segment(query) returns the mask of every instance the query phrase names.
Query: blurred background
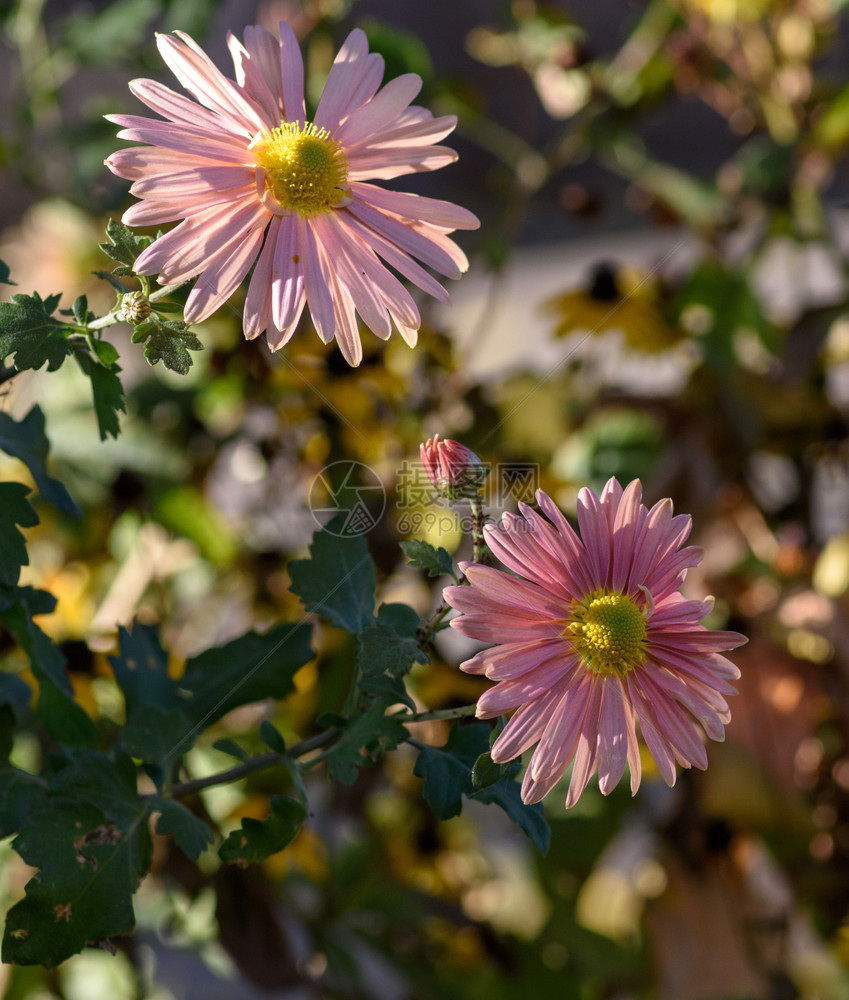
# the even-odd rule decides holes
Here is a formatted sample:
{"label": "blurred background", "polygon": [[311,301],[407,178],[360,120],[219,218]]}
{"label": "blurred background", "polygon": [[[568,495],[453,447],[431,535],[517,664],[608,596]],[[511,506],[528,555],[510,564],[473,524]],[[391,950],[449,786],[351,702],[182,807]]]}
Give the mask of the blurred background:
{"label": "blurred background", "polygon": [[[706,553],[684,589],[718,598],[710,624],[744,631],[750,643],[732,655],[743,671],[726,744],[710,746],[711,767],[666,789],[646,756],[644,785],[634,800],[622,786],[607,799],[591,788],[568,815],[556,790],[545,803],[553,838],[546,858],[490,809],[471,802],[458,819],[435,823],[403,746],[350,787],[313,783],[310,821],[289,849],[256,868],[226,868],[211,850],[195,868],[163,837],[136,901],[138,931],[112,954],[92,949],[54,970],[0,966],[0,989],[8,1000],[171,1000],[361,998],[372,1000],[497,1000],[535,993],[570,1000],[843,1000],[849,997],[849,180],[849,15],[842,0],[431,0],[425,5],[382,0],[115,0],[5,0],[0,9],[0,252],[21,292],[87,294],[92,309],[111,309],[115,292],[91,274],[109,264],[96,245],[132,200],[102,162],[120,143],[103,113],[144,113],[125,85],[138,76],[176,85],[155,50],[154,31],[187,30],[230,76],[225,31],[289,20],[304,43],[309,99],[316,101],[336,49],[352,26],[363,27],[393,76],[412,70],[424,78],[421,104],[458,116],[456,165],[396,186],[461,203],[481,216],[481,230],[458,239],[473,260],[469,274],[451,288],[455,306],[428,311],[417,349],[364,334],[365,362],[353,371],[305,325],[279,356],[241,338],[239,299],[197,328],[205,347],[187,378],[148,365],[123,328],[115,328],[128,405],[120,440],[99,441],[86,380],[72,368],[17,376],[0,401],[18,419],[37,401],[45,412],[55,471],[85,512],[75,521],[41,503],[24,580],[56,594],[58,609],[41,624],[63,647],[80,704],[105,727],[120,723],[121,701],[106,659],[119,624],[157,622],[175,659],[301,613],[285,572],[288,558],[303,555],[317,523],[312,509],[333,506],[351,461],[374,523],[366,537],[381,574],[381,599],[406,601],[427,614],[441,586],[406,567],[397,542],[413,535],[467,555],[459,509],[435,507],[409,486],[419,441],[435,433],[460,439],[497,468],[488,502],[492,517],[542,486],[569,511],[581,486],[641,477],[648,504],[666,495],[694,518],[694,540]],[[347,686],[351,639],[327,626],[316,631],[317,659],[298,675],[298,693],[286,702],[237,710],[222,720],[186,762],[196,777],[233,763],[210,744],[225,736],[260,751],[259,720],[270,717],[289,740],[304,735],[318,712],[337,710]],[[482,684],[455,669],[469,648],[447,634],[437,664],[414,670],[412,688],[420,706],[439,709],[475,700]],[[192,806],[225,833],[247,816],[265,816],[274,772],[203,792]],[[21,897],[30,870],[0,842],[0,911]],[[0,455],[0,478],[28,480],[23,464]],[[439,745],[448,732],[433,722],[420,738]],[[15,749],[22,761],[39,750],[25,733]],[[22,669],[0,635],[0,661]]]}

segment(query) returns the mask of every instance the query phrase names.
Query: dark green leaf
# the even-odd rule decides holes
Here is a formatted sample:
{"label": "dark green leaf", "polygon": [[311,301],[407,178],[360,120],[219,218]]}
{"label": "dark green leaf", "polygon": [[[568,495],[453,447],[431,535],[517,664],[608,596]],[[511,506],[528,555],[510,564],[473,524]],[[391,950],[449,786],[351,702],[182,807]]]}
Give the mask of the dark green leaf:
{"label": "dark green leaf", "polygon": [[[147,236],[137,236],[130,228],[119,222],[110,219],[107,225],[106,233],[110,243],[100,244],[100,248],[112,259],[120,264],[127,265],[130,269],[122,273],[132,273],[132,266],[139,255],[153,240]],[[120,273],[117,268],[114,273]]]}
{"label": "dark green leaf", "polygon": [[184,698],[185,709],[194,725],[206,727],[236,707],[267,698],[283,698],[294,689],[293,678],[296,672],[314,656],[310,647],[311,628],[302,624],[281,624],[263,634],[250,632],[222,646],[207,650],[189,660],[178,686],[187,693]]}
{"label": "dark green leaf", "polygon": [[10,270],[8,265],[4,261],[0,260],[0,283],[3,283],[11,285],[16,285],[16,283],[10,280]]}
{"label": "dark green leaf", "polygon": [[514,768],[513,763],[499,764],[494,762],[489,752],[480,755],[473,766],[472,781],[474,788],[479,790],[491,786],[511,774]]}
{"label": "dark green leaf", "polygon": [[177,684],[168,674],[168,660],[158,641],[154,627],[136,625],[132,632],[119,628],[119,653],[108,658],[125,699],[127,721],[121,736],[122,743],[130,754],[146,761],[159,761],[171,755],[179,738],[189,731],[190,725]]}
{"label": "dark green leaf", "polygon": [[489,725],[483,722],[465,723],[455,723],[448,740],[442,747],[422,746],[414,767],[414,774],[424,779],[423,794],[436,818],[442,820],[458,815],[462,808],[462,796],[474,794],[472,775],[475,762],[489,747]]}
{"label": "dark green leaf", "polygon": [[150,704],[129,716],[121,735],[121,741],[128,753],[140,760],[150,762],[162,761],[172,756],[181,735],[188,731],[189,725],[186,713],[179,707],[168,708],[155,704]]}
{"label": "dark green leaf", "polygon": [[522,802],[520,784],[510,780],[504,780],[475,792],[471,797],[486,804],[495,804],[502,808],[509,818],[517,824],[543,854],[547,853],[550,841],[550,828],[544,816],[542,803],[527,805]]}
{"label": "dark green leaf", "polygon": [[[410,619],[400,626],[405,630],[399,633],[390,623],[393,619],[392,605],[382,605],[374,622],[359,633],[359,643],[358,661],[362,677],[374,677],[386,673],[393,677],[401,677],[407,673],[414,663],[428,663],[428,657],[418,644],[415,633],[420,623],[418,616],[412,609],[402,605],[393,606],[410,612]],[[412,624],[412,633],[408,630]]]}
{"label": "dark green leaf", "polygon": [[6,763],[12,750],[14,742],[14,734],[16,726],[14,709],[8,703],[0,703],[0,763]]}
{"label": "dark green leaf", "polygon": [[27,863],[41,870],[26,886],[26,897],[9,911],[3,943],[3,961],[21,964],[38,964],[51,968],[91,944],[132,931],[134,924],[132,896],[150,860],[150,842],[145,814],[137,798],[134,768],[91,751],[82,751],[52,779],[50,799],[31,812],[28,821],[12,845]]}
{"label": "dark green leaf", "polygon": [[97,730],[94,723],[80,705],[75,702],[47,678],[39,677],[40,687],[38,705],[38,713],[47,731],[54,739],[71,747],[93,747],[97,741]]}
{"label": "dark green leaf", "polygon": [[0,673],[0,704],[7,704],[13,709],[16,717],[20,718],[26,711],[30,703],[32,691],[23,679],[15,674],[4,671]]}
{"label": "dark green leaf", "polygon": [[351,720],[327,755],[328,773],[331,780],[351,785],[356,779],[358,768],[375,765],[384,751],[393,749],[407,738],[407,731],[400,721],[384,715],[384,705],[378,702],[364,713]]}
{"label": "dark green leaf", "polygon": [[184,307],[182,304],[169,302],[164,300],[159,300],[152,304],[154,311],[158,313],[178,314],[182,314]]}
{"label": "dark green leaf", "polygon": [[26,540],[16,526],[31,527],[38,523],[38,517],[26,497],[30,491],[28,487],[19,483],[0,483],[0,585],[14,587],[19,579],[21,567],[29,563]]}
{"label": "dark green leaf", "polygon": [[81,512],[61,483],[49,476],[46,469],[49,449],[49,442],[46,436],[44,417],[40,408],[36,404],[21,421],[16,421],[6,413],[0,411],[0,450],[24,462],[31,474],[42,497],[64,512],[81,516]]}
{"label": "dark green leaf", "polygon": [[314,534],[310,549],[310,558],[289,563],[292,591],[300,597],[306,610],[314,612],[337,626],[355,634],[367,628],[373,620],[376,580],[375,568],[364,538],[360,536],[341,537],[328,530],[322,530]]}
{"label": "dark green leaf", "polygon": [[263,720],[260,726],[260,737],[267,746],[272,750],[282,755],[286,753],[286,747],[285,740],[274,725],[268,720]]}
{"label": "dark green leaf", "polygon": [[359,684],[360,691],[369,698],[379,702],[386,708],[393,705],[403,704],[415,712],[416,704],[408,692],[402,679],[393,677],[386,674],[382,674],[377,676],[361,677]]}
{"label": "dark green leaf", "polygon": [[79,325],[83,325],[87,324],[90,315],[88,309],[87,297],[84,294],[76,298],[72,306],[72,314]]}
{"label": "dark green leaf", "polygon": [[18,832],[27,821],[29,816],[43,807],[47,797],[46,783],[41,778],[7,764],[0,766],[0,838],[4,838]]}
{"label": "dark green leaf", "polygon": [[233,740],[228,738],[223,738],[216,741],[212,745],[214,749],[243,761],[248,760],[248,753]]}
{"label": "dark green leaf", "polygon": [[429,577],[436,577],[444,575],[451,575],[456,579],[453,558],[445,549],[435,547],[426,542],[418,540],[409,540],[400,542],[402,550],[408,558],[413,566],[427,571]]}
{"label": "dark green leaf", "polygon": [[33,620],[33,616],[52,612],[56,601],[50,594],[27,587],[0,587],[0,623],[9,633],[28,656],[32,670],[40,686],[38,710],[46,729],[55,740],[71,745],[92,746],[96,740],[97,732],[93,723],[79,705],[74,702],[72,689],[65,670],[65,658],[58,648]]}
{"label": "dark green leaf", "polygon": [[87,354],[78,351],[75,356],[80,368],[90,379],[95,412],[97,420],[100,439],[105,440],[109,435],[116,439],[120,433],[120,424],[117,412],[126,412],[122,384],[118,374],[121,370],[120,366],[113,364],[107,367],[95,361]]}
{"label": "dark green leaf", "polygon": [[300,801],[284,796],[272,796],[269,801],[271,812],[267,819],[260,821],[249,817],[243,818],[241,828],[231,833],[219,847],[219,855],[226,863],[234,863],[243,867],[251,863],[257,863],[282,850],[291,842],[299,831],[306,817],[306,808]]}
{"label": "dark green leaf", "polygon": [[33,616],[52,612],[56,599],[46,592],[27,587],[0,588],[0,622],[13,637],[29,658],[38,679],[45,676],[68,696],[72,696],[72,688],[65,672],[65,658],[61,652],[33,621]]}
{"label": "dark green leaf", "polygon": [[58,369],[72,350],[67,338],[72,328],[52,315],[59,298],[53,296],[43,301],[37,292],[30,296],[21,294],[12,295],[12,302],[0,302],[0,361],[14,354],[16,368],[20,371],[41,368],[46,362],[49,371]]}
{"label": "dark green leaf", "polygon": [[214,835],[208,824],[194,814],[180,802],[157,795],[151,802],[151,810],[161,812],[156,827],[157,832],[164,835],[171,834],[176,844],[191,860],[196,861],[213,841]]}

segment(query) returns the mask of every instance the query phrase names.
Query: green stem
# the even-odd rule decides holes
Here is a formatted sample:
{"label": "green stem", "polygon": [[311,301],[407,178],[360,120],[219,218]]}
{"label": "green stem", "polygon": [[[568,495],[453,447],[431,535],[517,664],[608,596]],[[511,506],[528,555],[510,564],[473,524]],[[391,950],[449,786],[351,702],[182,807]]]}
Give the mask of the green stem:
{"label": "green stem", "polygon": [[481,497],[479,496],[470,499],[472,515],[473,562],[478,563],[483,561],[487,550],[483,529],[485,524],[486,518]]}
{"label": "green stem", "polygon": [[476,703],[456,708],[409,713],[405,712],[400,712],[390,717],[405,724],[418,722],[437,721],[447,721],[462,718],[474,714],[476,710]]}
{"label": "green stem", "polygon": [[237,781],[253,773],[285,763],[287,758],[293,760],[323,746],[337,737],[339,733],[339,729],[329,729],[292,746],[283,754],[274,751],[258,755],[230,769],[202,778],[194,779],[174,785],[171,791],[171,797],[177,799],[191,795],[206,788]]}

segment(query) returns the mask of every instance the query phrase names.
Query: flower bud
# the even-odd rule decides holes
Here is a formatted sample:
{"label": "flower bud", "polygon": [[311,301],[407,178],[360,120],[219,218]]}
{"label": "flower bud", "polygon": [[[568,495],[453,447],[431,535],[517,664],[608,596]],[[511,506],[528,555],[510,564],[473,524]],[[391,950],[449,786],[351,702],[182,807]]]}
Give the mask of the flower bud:
{"label": "flower bud", "polygon": [[128,324],[137,325],[149,316],[152,310],[149,301],[142,291],[134,291],[123,295],[121,302],[121,316]]}
{"label": "flower bud", "polygon": [[428,476],[440,495],[450,500],[477,497],[489,471],[489,467],[483,463],[479,457],[467,447],[452,439],[441,440],[437,435],[420,446],[421,459]]}

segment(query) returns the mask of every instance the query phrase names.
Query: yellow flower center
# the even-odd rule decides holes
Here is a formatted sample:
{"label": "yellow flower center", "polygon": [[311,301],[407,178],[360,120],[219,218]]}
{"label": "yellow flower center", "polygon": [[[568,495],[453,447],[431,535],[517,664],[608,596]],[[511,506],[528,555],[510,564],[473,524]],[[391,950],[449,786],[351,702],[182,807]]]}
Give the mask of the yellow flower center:
{"label": "yellow flower center", "polygon": [[347,196],[346,186],[348,165],[340,143],[331,137],[328,131],[309,122],[302,125],[296,122],[282,124],[263,134],[254,148],[257,164],[265,170],[265,182],[269,192],[284,209],[295,210],[308,217],[323,213],[340,204]]}
{"label": "yellow flower center", "polygon": [[646,653],[646,621],[642,613],[631,598],[623,594],[598,591],[574,606],[564,634],[571,638],[574,650],[594,673],[601,675],[618,674],[623,677],[644,661]]}

